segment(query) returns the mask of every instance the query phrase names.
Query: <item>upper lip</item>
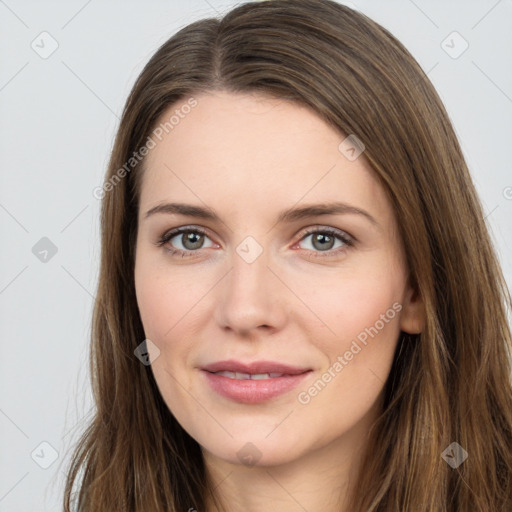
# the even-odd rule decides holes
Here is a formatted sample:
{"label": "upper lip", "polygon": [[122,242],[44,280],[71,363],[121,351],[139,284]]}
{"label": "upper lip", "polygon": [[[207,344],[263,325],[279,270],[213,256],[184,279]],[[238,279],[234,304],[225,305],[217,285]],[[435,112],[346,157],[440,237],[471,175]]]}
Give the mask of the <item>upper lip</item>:
{"label": "upper lip", "polygon": [[241,373],[254,374],[277,373],[292,375],[304,373],[310,370],[310,368],[303,368],[284,364],[272,361],[256,361],[248,363],[244,363],[234,360],[225,360],[223,361],[219,361],[203,366],[202,369],[209,372],[214,372],[227,371]]}

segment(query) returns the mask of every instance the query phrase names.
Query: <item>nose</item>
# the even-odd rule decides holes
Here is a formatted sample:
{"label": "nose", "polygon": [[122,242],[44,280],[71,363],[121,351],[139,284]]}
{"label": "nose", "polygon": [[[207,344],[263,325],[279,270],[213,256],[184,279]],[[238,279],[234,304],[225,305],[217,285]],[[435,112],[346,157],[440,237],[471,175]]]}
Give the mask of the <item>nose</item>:
{"label": "nose", "polygon": [[269,252],[265,250],[253,261],[246,259],[237,252],[233,250],[232,267],[219,285],[215,314],[215,320],[220,327],[225,330],[230,330],[242,336],[246,336],[258,330],[265,330],[272,332],[281,329],[286,320],[285,304],[290,302],[289,292],[277,276]]}

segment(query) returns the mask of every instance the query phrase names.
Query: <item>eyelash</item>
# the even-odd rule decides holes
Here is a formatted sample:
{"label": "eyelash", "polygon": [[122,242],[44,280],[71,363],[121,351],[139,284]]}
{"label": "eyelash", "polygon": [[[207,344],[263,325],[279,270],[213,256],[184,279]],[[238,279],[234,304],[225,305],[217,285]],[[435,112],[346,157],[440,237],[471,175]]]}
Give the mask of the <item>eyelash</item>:
{"label": "eyelash", "polygon": [[[300,242],[310,235],[315,234],[321,234],[333,237],[344,243],[344,246],[326,251],[313,251],[315,258],[331,258],[337,256],[355,246],[355,240],[341,231],[333,228],[318,228],[308,230],[304,233],[299,241]],[[197,233],[208,236],[204,229],[197,227],[187,227],[185,226],[168,231],[161,236],[156,245],[162,247],[173,238],[178,235],[184,233]],[[183,250],[165,246],[165,250],[172,255],[181,255],[182,258],[192,257],[201,249],[183,251]]]}

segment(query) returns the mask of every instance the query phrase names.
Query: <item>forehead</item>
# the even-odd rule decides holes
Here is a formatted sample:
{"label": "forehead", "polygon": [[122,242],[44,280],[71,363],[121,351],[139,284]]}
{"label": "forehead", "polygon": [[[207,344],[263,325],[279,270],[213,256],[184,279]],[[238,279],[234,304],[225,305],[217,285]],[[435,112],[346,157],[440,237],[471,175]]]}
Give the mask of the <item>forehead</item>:
{"label": "forehead", "polygon": [[196,105],[179,116],[171,114],[184,112],[187,100],[183,100],[167,109],[160,118],[159,125],[164,126],[165,122],[173,118],[172,126],[168,127],[169,133],[163,134],[163,141],[147,156],[150,163],[169,155],[171,150],[178,159],[184,152],[188,158],[206,159],[213,154],[216,162],[228,161],[232,163],[237,157],[250,165],[249,159],[242,157],[247,150],[251,149],[251,156],[262,160],[271,158],[278,161],[296,159],[309,153],[309,158],[317,158],[314,154],[320,142],[323,146],[331,145],[335,150],[342,136],[327,125],[309,108],[286,100],[272,98],[258,94],[235,94],[222,91],[215,91],[194,97]]}
{"label": "forehead", "polygon": [[195,104],[192,108],[183,108],[191,102],[186,98],[168,108],[159,119],[160,127],[173,116],[174,121],[146,157],[141,193],[141,206],[150,206],[159,201],[187,198],[196,202],[200,200],[217,209],[235,204],[243,205],[260,211],[270,208],[270,201],[284,207],[298,202],[341,201],[356,203],[361,207],[372,208],[379,215],[378,208],[386,208],[386,198],[363,154],[354,161],[348,160],[338,148],[346,136],[328,124],[309,108],[289,101],[256,94],[236,94],[216,91],[194,96]]}

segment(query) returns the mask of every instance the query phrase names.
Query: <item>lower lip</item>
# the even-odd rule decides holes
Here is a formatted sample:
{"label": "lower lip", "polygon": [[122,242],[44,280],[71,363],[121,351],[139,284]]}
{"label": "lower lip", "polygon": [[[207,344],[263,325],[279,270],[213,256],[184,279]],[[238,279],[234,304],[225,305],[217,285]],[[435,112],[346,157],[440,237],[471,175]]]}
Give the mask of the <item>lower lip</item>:
{"label": "lower lip", "polygon": [[296,375],[286,375],[279,377],[258,380],[246,379],[233,379],[202,370],[211,388],[219,394],[227,398],[238,402],[251,404],[264,402],[278,396],[290,391],[301,383],[311,372],[311,371]]}

